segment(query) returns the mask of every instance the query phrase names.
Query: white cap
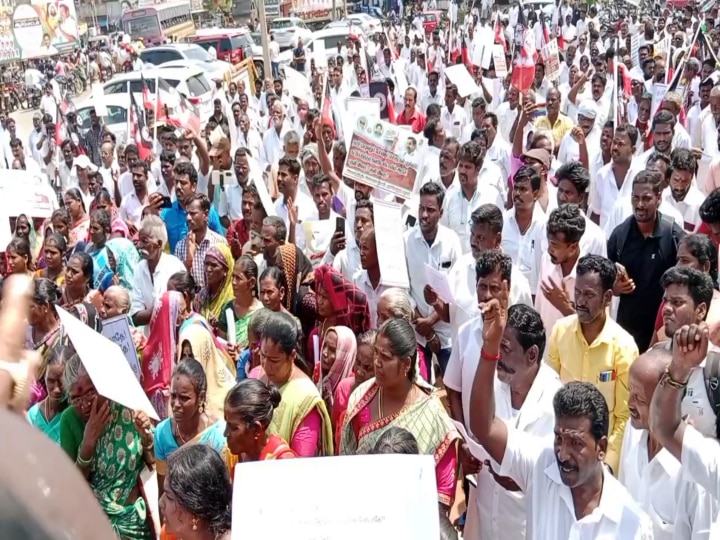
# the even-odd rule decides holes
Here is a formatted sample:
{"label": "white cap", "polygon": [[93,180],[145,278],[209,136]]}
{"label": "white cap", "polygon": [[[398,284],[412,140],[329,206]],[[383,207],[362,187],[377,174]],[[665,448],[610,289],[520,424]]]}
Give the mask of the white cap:
{"label": "white cap", "polygon": [[578,116],[582,116],[587,118],[594,119],[596,118],[598,111],[596,102],[591,99],[584,99],[580,104],[577,112]]}
{"label": "white cap", "polygon": [[92,172],[98,171],[98,167],[94,165],[86,155],[82,154],[74,159],[74,164],[76,168],[88,169]]}

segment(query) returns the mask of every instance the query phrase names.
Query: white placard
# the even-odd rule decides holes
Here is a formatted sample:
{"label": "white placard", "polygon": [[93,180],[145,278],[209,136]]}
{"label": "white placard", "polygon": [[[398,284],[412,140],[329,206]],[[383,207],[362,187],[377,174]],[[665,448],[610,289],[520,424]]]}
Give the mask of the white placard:
{"label": "white placard", "polygon": [[[258,461],[238,464],[235,469],[232,515],[233,528],[232,540],[258,539],[269,540],[436,540],[440,537],[435,467],[432,455],[396,455],[386,454],[326,457],[307,459]],[[351,488],[341,497],[336,493],[338,479]],[[277,490],[277,485],[284,485],[286,489]]]}
{"label": "white placard", "polygon": [[383,285],[390,287],[399,287],[409,289],[409,279],[405,254],[405,249],[403,237],[404,228],[401,205],[390,202],[375,200],[373,204],[374,214],[376,246],[378,259]]}
{"label": "white placard", "polygon": [[132,338],[129,321],[127,315],[119,315],[119,316],[103,320],[102,325],[102,335],[120,347],[127,361],[139,382],[141,377],[141,373],[139,360],[135,346]]}
{"label": "white placard", "polygon": [[309,80],[303,74],[288,66],[284,66],[284,71],[286,80],[283,86],[288,92],[291,97],[298,98],[304,100],[308,100],[313,94],[311,89]]}
{"label": "white placard", "polygon": [[324,256],[328,249],[336,226],[336,219],[331,219],[312,221],[305,221],[301,223],[302,228],[305,235],[306,244],[305,253],[314,268],[318,267],[322,263]]}
{"label": "white placard", "polygon": [[448,279],[448,275],[426,263],[425,264],[425,275],[427,283],[434,291],[442,301],[448,304],[456,304]]}
{"label": "white placard", "polygon": [[408,82],[405,71],[406,67],[406,61],[403,57],[399,57],[393,61],[394,67],[394,72],[396,80],[396,86],[395,90],[397,95],[404,96],[406,90],[409,85]]}
{"label": "white placard", "polygon": [[639,54],[639,50],[641,43],[641,35],[642,34],[639,33],[631,35],[631,57],[632,63],[634,67],[642,69],[642,66],[640,66]]}
{"label": "white placard", "polygon": [[369,118],[380,118],[381,110],[381,103],[379,98],[348,97],[346,102],[347,110],[343,112],[341,120],[343,132],[346,138],[346,144],[348,144],[354,129],[355,123],[360,116],[365,116]]}
{"label": "white placard", "polygon": [[64,329],[73,345],[84,367],[100,395],[132,410],[142,411],[153,419],[159,421],[160,419],[135,376],[120,347],[101,334],[91,329],[67,311],[58,306],[57,311]]}
{"label": "white placard", "polygon": [[322,39],[318,39],[313,41],[313,55],[315,62],[316,69],[320,70],[324,70],[328,67],[326,50],[324,41]]}
{"label": "white placard", "polygon": [[468,433],[463,423],[452,420],[453,423],[460,434],[467,444],[471,454],[477,459],[482,462],[486,460],[490,457],[482,445],[481,445],[472,437]]}
{"label": "white placard", "polygon": [[[256,172],[251,178],[252,183],[254,184],[258,192],[259,197],[265,211],[268,216],[276,216],[275,207],[271,198],[266,184],[262,179],[262,174],[259,170],[259,166]],[[260,178],[256,182],[255,178]]]}
{"label": "white placard", "polygon": [[143,491],[156,534],[159,537],[161,529],[161,524],[159,508],[159,492],[157,476],[157,471],[144,466],[140,475]]}
{"label": "white placard", "polygon": [[493,64],[495,69],[495,73],[496,77],[501,78],[506,77],[508,72],[506,59],[504,47],[500,44],[496,44],[493,48]]}
{"label": "white placard", "polygon": [[661,104],[668,90],[668,85],[661,83],[655,83],[653,86],[651,108],[651,118],[653,117]]}
{"label": "white placard", "polygon": [[475,82],[472,76],[467,69],[465,65],[461,64],[457,64],[446,68],[445,73],[446,77],[457,87],[458,95],[462,98],[464,98],[475,93],[479,93],[482,91]]}
{"label": "white placard", "polygon": [[94,108],[97,116],[101,117],[105,117],[108,115],[108,111],[106,103],[103,85],[102,83],[92,83],[92,99]]}

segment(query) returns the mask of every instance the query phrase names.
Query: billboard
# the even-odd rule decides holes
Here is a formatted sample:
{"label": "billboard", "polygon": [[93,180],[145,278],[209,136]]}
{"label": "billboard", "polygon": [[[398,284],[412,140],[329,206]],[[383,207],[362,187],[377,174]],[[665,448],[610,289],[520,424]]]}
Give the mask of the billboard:
{"label": "billboard", "polygon": [[6,61],[45,57],[68,51],[78,45],[79,33],[75,5],[73,0],[34,0],[30,2],[16,3],[14,7],[0,9],[0,61]]}

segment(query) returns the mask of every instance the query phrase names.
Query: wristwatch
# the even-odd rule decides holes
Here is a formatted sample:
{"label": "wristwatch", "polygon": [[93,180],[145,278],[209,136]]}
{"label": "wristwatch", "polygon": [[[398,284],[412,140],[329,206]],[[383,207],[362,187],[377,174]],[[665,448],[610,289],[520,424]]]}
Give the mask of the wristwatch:
{"label": "wristwatch", "polygon": [[28,361],[14,362],[4,361],[0,360],[0,371],[4,371],[9,374],[12,382],[12,394],[10,400],[10,406],[19,410],[24,410],[27,400],[30,385],[29,380]]}

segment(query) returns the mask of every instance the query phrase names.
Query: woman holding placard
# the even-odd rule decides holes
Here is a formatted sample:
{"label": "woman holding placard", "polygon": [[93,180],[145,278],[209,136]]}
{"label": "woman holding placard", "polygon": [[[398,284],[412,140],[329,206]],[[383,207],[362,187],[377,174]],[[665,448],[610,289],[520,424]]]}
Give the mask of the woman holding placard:
{"label": "woman holding placard", "polygon": [[276,411],[268,429],[269,433],[277,435],[289,443],[292,449],[301,457],[310,457],[318,455],[332,456],[333,448],[332,425],[326,406],[316,386],[297,364],[302,364],[298,348],[299,332],[295,319],[285,313],[272,313],[266,322],[262,330],[260,353],[262,369],[258,373],[259,379],[277,386],[282,397],[282,405]]}
{"label": "woman holding placard", "polygon": [[408,431],[416,438],[421,453],[435,456],[438,497],[439,503],[448,508],[452,505],[456,490],[457,444],[460,437],[437,395],[417,374],[417,345],[413,327],[407,320],[394,318],[387,321],[380,327],[375,343],[375,377],[358,387],[350,397],[343,427],[340,455],[366,454],[371,452],[378,440],[388,428],[399,427]]}
{"label": "woman holding placard", "polygon": [[225,419],[225,434],[227,445],[222,454],[232,478],[234,474],[234,468],[239,460],[239,456],[244,456],[244,461],[253,461],[294,458],[298,456],[283,438],[275,434],[269,434],[268,430],[273,420],[274,414],[283,397],[275,386],[257,379],[246,379],[233,387],[226,398],[224,411]]}
{"label": "woman holding placard", "polygon": [[[258,269],[257,265],[251,256],[246,255],[239,258],[235,263],[231,279],[232,290],[234,298],[226,303],[221,310],[217,332],[218,336],[233,344],[240,350],[248,346],[248,325],[254,312],[263,307],[257,296]],[[229,320],[228,311],[232,314],[232,321]],[[231,329],[229,323],[233,323]]]}
{"label": "woman holding placard", "polygon": [[[189,445],[180,449],[169,458],[167,472],[164,483],[164,492],[159,502],[161,511],[165,520],[165,530],[178,538],[195,539],[229,540],[231,533],[232,486],[226,467],[218,453],[204,445]],[[162,539],[170,535],[161,535]]]}
{"label": "woman holding placard", "polygon": [[99,395],[93,383],[77,355],[69,359],[65,367],[64,384],[68,394],[70,406],[62,414],[60,421],[60,441],[62,447],[88,481],[100,505],[106,514],[116,535],[126,540],[143,540],[152,538],[148,521],[147,506],[140,489],[140,474],[145,463],[152,463],[154,442],[149,420],[143,413],[134,413],[126,408]]}

